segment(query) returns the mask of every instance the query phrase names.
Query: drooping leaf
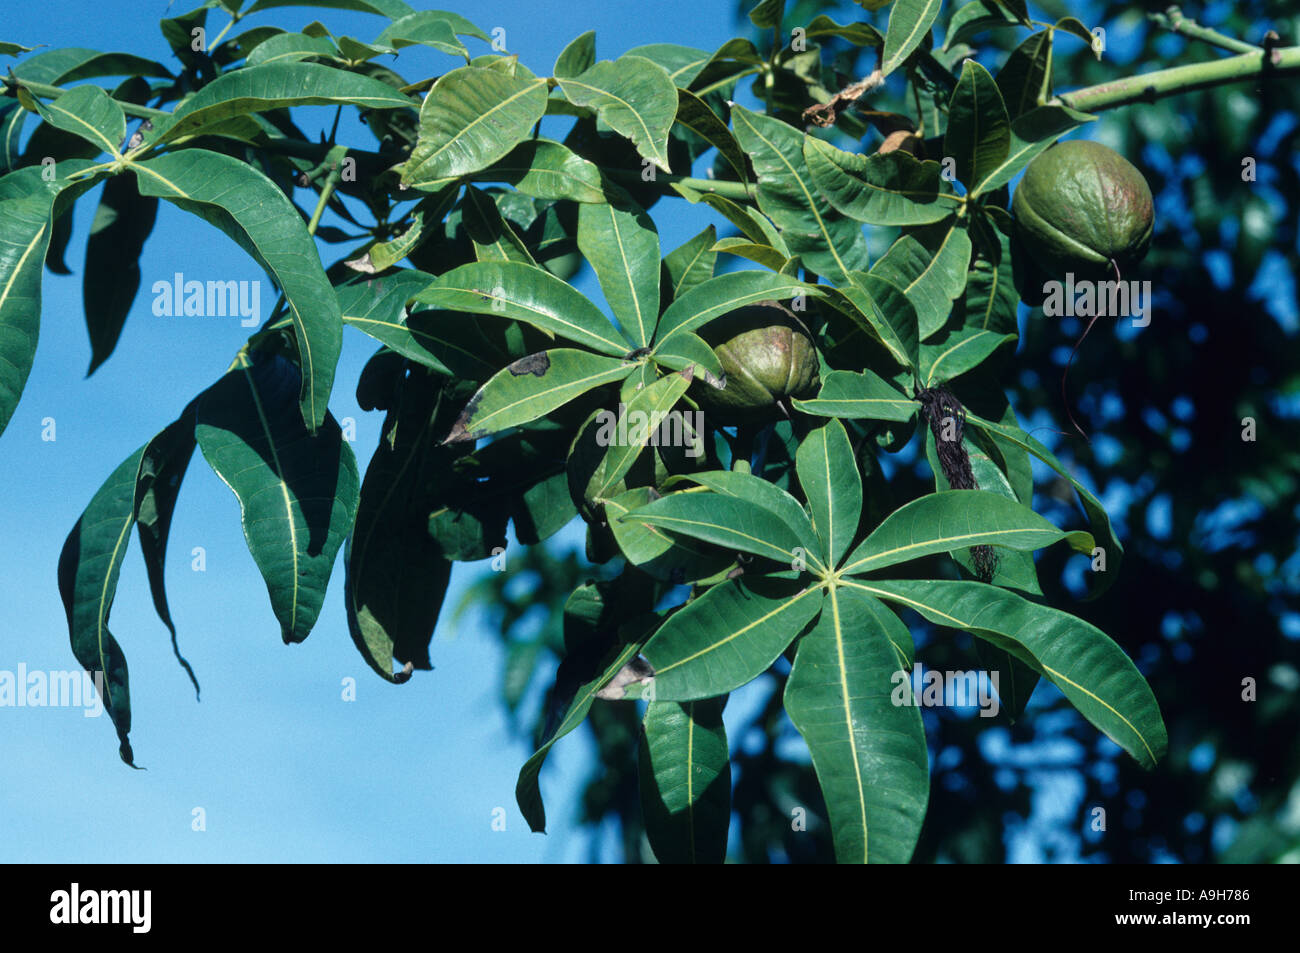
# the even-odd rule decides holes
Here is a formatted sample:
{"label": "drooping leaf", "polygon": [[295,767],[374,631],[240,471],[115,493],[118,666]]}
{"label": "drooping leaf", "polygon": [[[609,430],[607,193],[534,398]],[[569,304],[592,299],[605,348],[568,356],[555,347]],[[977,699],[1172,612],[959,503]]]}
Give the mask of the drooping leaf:
{"label": "drooping leaf", "polygon": [[176,628],[171,617],[166,594],[164,571],[167,545],[173,516],[180,488],[195,448],[195,403],[191,402],[177,419],[149,442],[142,450],[134,494],[134,508],[138,536],[147,571],[153,604],[157,613],[169,631],[174,655],[189,676],[198,697],[199,684],[191,666],[180,653]]}
{"label": "drooping leaf", "polygon": [[643,654],[654,670],[654,697],[658,700],[687,701],[724,695],[764,673],[822,607],[821,589],[762,585],[762,591],[738,579],[717,584],[670,617],[644,647]]}
{"label": "drooping leaf", "polygon": [[717,116],[705,101],[687,89],[677,88],[678,101],[676,122],[702,138],[710,145],[714,147],[735,172],[739,181],[745,182],[749,180],[744,153],[724,121]]}
{"label": "drooping leaf", "polygon": [[804,157],[805,135],[782,121],[754,113],[738,105],[731,109],[736,139],[752,160],[758,185],[758,205],[780,229],[791,254],[799,256],[810,269],[838,283],[851,271],[866,267],[868,258],[865,240],[859,223],[837,211],[818,190]]}
{"label": "drooping leaf", "polygon": [[450,464],[449,455],[436,447],[446,413],[441,407],[444,394],[427,375],[413,375],[401,389],[398,403],[388,411],[379,445],[368,467],[361,489],[355,524],[345,550],[345,597],[350,635],[368,665],[389,682],[405,681],[404,672],[394,673],[394,662],[423,670],[431,668],[428,646],[439,617],[452,566],[426,528],[434,483]]}
{"label": "drooping leaf", "polygon": [[936,624],[968,630],[1026,662],[1055,684],[1080,713],[1146,768],[1153,768],[1166,751],[1167,734],[1154,694],[1133,663],[1115,643],[1096,627],[1057,609],[1034,604],[1006,590],[978,582],[938,580],[874,580],[869,582],[851,581],[847,585],[911,608]]}
{"label": "drooping leaf", "polygon": [[294,326],[299,365],[302,371],[299,401],[303,421],[313,430],[324,421],[341,345],[342,325],[338,302],[321,265],[315,245],[297,211],[284,193],[257,169],[232,157],[201,149],[187,149],[133,164],[140,196],[163,198],[220,228],[275,277],[282,290]]}
{"label": "drooping leaf", "polygon": [[296,368],[282,357],[273,357],[231,370],[200,397],[197,409],[196,440],[207,462],[238,498],[246,541],[265,582],[284,642],[301,642],[308,636],[319,614],[336,555],[353,526],[358,504],[359,480],[356,462],[337,422],[328,413],[314,434],[307,431],[293,399],[301,386]]}
{"label": "drooping leaf", "polygon": [[66,613],[73,655],[87,672],[101,680],[97,687],[118,735],[120,756],[125,763],[135,768],[133,751],[128,739],[131,723],[128,670],[125,655],[108,628],[108,619],[134,519],[135,486],[143,447],[120,464],[94,495],[66,540],[58,563],[58,585]]}
{"label": "drooping leaf", "polygon": [[576,77],[557,77],[564,96],[576,106],[595,109],[599,118],[617,132],[632,142],[639,154],[665,172],[671,172],[667,151],[668,136],[677,113],[677,90],[666,70],[653,61],[638,56],[624,55],[616,61],[600,61]]}
{"label": "drooping leaf", "polygon": [[140,285],[141,275],[139,260],[145,242],[153,230],[159,199],[140,195],[133,177],[115,176],[106,182],[91,228],[86,250],[82,295],[92,354],[87,376],[93,373],[113,352]]}
{"label": "drooping leaf", "polygon": [[721,715],[726,699],[710,699],[683,703],[651,701],[647,708],[638,748],[639,778],[642,810],[651,847],[660,863],[722,863],[725,859],[731,807],[731,776],[727,736]]}
{"label": "drooping leaf", "polygon": [[840,587],[829,591],[817,625],[800,640],[784,694],[786,712],[807,743],[828,810],[837,861],[844,863],[907,863],[914,850],[928,803],[928,753],[919,709],[913,702],[909,681],[899,684],[900,654],[910,656],[911,638],[905,625],[879,601],[853,589]]}

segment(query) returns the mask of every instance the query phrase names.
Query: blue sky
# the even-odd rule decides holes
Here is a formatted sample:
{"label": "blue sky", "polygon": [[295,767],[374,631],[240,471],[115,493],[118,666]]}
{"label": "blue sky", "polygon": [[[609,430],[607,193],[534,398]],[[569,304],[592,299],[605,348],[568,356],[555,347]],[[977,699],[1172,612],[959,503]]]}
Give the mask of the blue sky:
{"label": "blue sky", "polygon": [[[285,647],[240,529],[238,503],[196,452],[181,495],[168,553],[167,590],[182,646],[204,689],[200,704],[171,654],[166,630],[153,611],[137,544],[127,556],[110,622],[130,662],[135,753],[147,771],[131,771],[119,761],[111,723],[72,709],[0,707],[0,861],[98,862],[167,861],[554,861],[586,859],[588,843],[572,822],[579,807],[573,795],[590,763],[586,738],[571,735],[553,750],[541,779],[550,821],[549,836],[530,834],[513,801],[517,771],[531,750],[510,736],[496,696],[501,658],[496,638],[473,613],[454,629],[444,618],[431,646],[435,669],[398,688],[379,681],[361,662],[346,631],[340,558],[319,623],[305,644]],[[249,331],[235,318],[154,317],[149,286],[179,271],[222,280],[265,279],[256,265],[219,231],[165,204],[141,261],[143,285],[115,354],[91,377],[81,298],[83,250],[98,195],[78,202],[66,277],[45,274],[40,347],[22,402],[0,441],[0,477],[8,523],[0,556],[0,604],[6,609],[0,671],[74,669],[55,573],[62,542],[92,495],[118,463],[173,419],[190,398],[222,375]],[[565,43],[594,28],[602,59],[647,42],[675,42],[713,49],[732,35],[734,6],[728,0],[640,3],[588,0],[556,5],[483,1],[452,7],[488,30],[505,27],[507,48],[537,73],[547,73]],[[2,39],[11,42],[128,51],[176,65],[157,29],[157,19],[185,12],[187,5],[135,0],[56,0],[38,5],[7,5]],[[382,416],[358,410],[353,387],[375,343],[348,329],[331,409],[357,421],[357,457],[363,469],[379,436]],[[254,16],[235,29],[267,23],[295,31],[318,17],[335,33],[373,39],[387,21],[363,14],[289,7]],[[698,208],[658,218],[665,252],[695,234],[709,219]],[[404,51],[396,67],[411,79],[436,74],[455,62],[430,51]],[[447,606],[485,566],[457,566]],[[329,122],[331,109],[307,109],[298,114],[305,129]],[[342,701],[342,679],[356,678],[358,700]],[[506,808],[506,831],[491,830],[493,808]],[[206,572],[192,571],[190,553],[205,549]],[[206,831],[191,830],[195,807],[206,814]],[[41,440],[44,419],[54,418],[55,441]],[[226,14],[210,12],[210,31],[225,26]],[[601,300],[589,277],[579,287]],[[470,39],[471,53],[488,51]]]}

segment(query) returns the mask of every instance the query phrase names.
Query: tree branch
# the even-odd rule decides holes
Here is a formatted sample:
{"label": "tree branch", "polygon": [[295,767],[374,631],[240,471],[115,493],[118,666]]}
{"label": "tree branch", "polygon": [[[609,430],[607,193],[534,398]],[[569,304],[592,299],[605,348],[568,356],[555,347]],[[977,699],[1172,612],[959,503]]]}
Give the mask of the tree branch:
{"label": "tree branch", "polygon": [[1081,89],[1054,97],[1052,103],[1090,112],[1124,106],[1139,102],[1149,102],[1172,95],[1260,78],[1267,79],[1300,73],[1300,47],[1251,52],[1208,62],[1184,65],[1137,75]]}

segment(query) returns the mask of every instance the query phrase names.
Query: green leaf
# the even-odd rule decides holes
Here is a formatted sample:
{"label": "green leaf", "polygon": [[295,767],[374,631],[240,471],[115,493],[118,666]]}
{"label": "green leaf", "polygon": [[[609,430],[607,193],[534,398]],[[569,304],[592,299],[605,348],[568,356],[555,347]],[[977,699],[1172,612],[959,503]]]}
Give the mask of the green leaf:
{"label": "green leaf", "polygon": [[124,654],[108,628],[108,618],[135,517],[134,506],[136,483],[143,447],[120,464],[94,495],[66,540],[58,563],[58,586],[65,610],[73,655],[91,676],[102,673],[102,685],[96,686],[118,735],[120,756],[125,763],[134,767],[134,755],[128,739],[131,723],[128,668]]}
{"label": "green leaf", "polygon": [[653,355],[654,363],[662,367],[681,372],[689,376],[702,378],[711,386],[721,388],[726,378],[720,360],[711,347],[699,336],[690,332],[679,332],[656,348]]}
{"label": "green leaf", "polygon": [[964,326],[1003,333],[1016,333],[1018,329],[1017,313],[1020,299],[1014,285],[1010,237],[1001,228],[977,218],[972,223],[976,254],[967,277],[967,285],[963,301]]}
{"label": "green leaf", "polygon": [[716,253],[712,249],[717,239],[715,228],[711,223],[700,233],[671,252],[664,258],[660,297],[662,303],[668,304],[713,276],[716,264]]}
{"label": "green leaf", "polygon": [[815,39],[827,36],[836,36],[860,47],[880,48],[884,45],[885,38],[876,28],[867,23],[861,22],[847,24],[842,26],[826,15],[818,15],[807,26],[805,36],[809,39]]}
{"label": "green leaf", "polygon": [[0,358],[0,433],[4,430],[15,411],[34,361],[40,322],[42,268],[52,228],[51,213],[53,198],[47,194],[36,194],[28,197],[0,200],[0,220],[5,223],[0,232]]}
{"label": "green leaf", "polygon": [[669,494],[629,514],[624,519],[662,528],[731,549],[764,557],[792,567],[800,560],[795,549],[802,548],[803,541],[782,517],[763,505],[742,497],[695,490],[687,490]]}
{"label": "green leaf", "polygon": [[607,318],[588,299],[566,282],[538,267],[515,262],[484,261],[463,265],[444,274],[413,298],[417,302],[431,307],[493,315],[524,322],[550,334],[556,334],[605,354],[623,357],[633,348],[619,337]]}
{"label": "green leaf", "polygon": [[478,261],[514,261],[529,265],[536,263],[524,242],[505,218],[491,196],[467,184],[461,204],[463,225],[466,233],[475,246],[475,256]]}
{"label": "green leaf", "polygon": [[0,55],[15,57],[31,51],[35,48],[23,46],[19,44],[7,42],[0,42]]}
{"label": "green leaf", "polygon": [[905,625],[879,601],[847,588],[832,588],[816,627],[800,639],[783,698],[786,712],[807,743],[828,811],[837,860],[842,863],[906,863],[911,858],[926,812],[929,779],[927,746],[919,708],[911,701],[910,680],[899,685],[901,643],[910,658],[911,638]]}
{"label": "green leaf", "polygon": [[629,199],[618,204],[581,204],[578,209],[577,241],[579,249],[595,271],[606,300],[626,336],[639,347],[647,346],[653,338],[659,312],[660,244],[654,221]]}
{"label": "green leaf", "polygon": [[110,76],[139,76],[172,79],[172,73],[160,63],[127,53],[107,53],[85,48],[58,48],[40,53],[12,67],[14,77],[32,82],[60,85],[86,79]]}
{"label": "green leaf", "polygon": [[578,76],[596,63],[595,31],[590,29],[568,43],[557,58],[552,75],[557,78],[570,78]]}
{"label": "green leaf", "polygon": [[1047,29],[1035,33],[1026,38],[1009,56],[998,74],[996,82],[1006,104],[1007,112],[1012,120],[1045,103],[1051,96],[1051,75],[1053,44],[1053,29]]}
{"label": "green leaf", "polygon": [[179,651],[176,629],[171,617],[166,594],[164,573],[166,550],[174,511],[180,488],[195,448],[195,402],[190,402],[178,419],[153,438],[142,450],[134,494],[134,509],[139,540],[146,567],[153,603],[157,614],[169,631],[174,655],[189,677],[198,697],[199,686],[192,668]]}
{"label": "green leaf", "polygon": [[879,597],[907,606],[938,625],[964,629],[1014,654],[1051,680],[1081,714],[1146,768],[1153,768],[1166,751],[1167,734],[1155,697],[1130,658],[1099,629],[1060,610],[1034,604],[1008,591],[977,582],[933,580],[915,581],[885,581],[845,583]]}
{"label": "green leaf", "polygon": [[[669,412],[685,392],[690,383],[689,376],[674,372],[636,393],[617,415],[609,412],[596,440],[609,448],[586,495],[597,502],[606,498],[631,468],[644,449],[652,443],[657,446],[662,439],[674,439],[671,431],[672,423],[666,419]],[[688,435],[679,429],[675,439],[686,445],[693,444],[702,449],[703,434]]]}
{"label": "green leaf", "polygon": [[222,75],[182,102],[168,119],[159,120],[145,142],[155,145],[198,134],[205,128],[238,116],[301,105],[355,105],[363,109],[413,108],[415,103],[392,87],[378,80],[329,66],[303,62],[285,63],[277,62],[235,70]]}
{"label": "green leaf", "polygon": [[398,403],[388,410],[381,439],[362,483],[355,523],[345,551],[345,597],[350,635],[364,659],[382,678],[395,683],[407,680],[407,672],[394,673],[394,662],[424,670],[431,668],[428,648],[441,610],[451,572],[451,564],[427,530],[428,512],[433,508],[430,490],[452,463],[447,452],[436,447],[437,433],[446,423],[439,423],[442,395],[426,375],[412,375],[402,386]]}
{"label": "green leaf", "polygon": [[315,430],[325,418],[341,344],[342,326],[338,302],[322,268],[313,240],[297,210],[278,187],[253,166],[229,156],[201,149],[188,149],[132,164],[141,196],[163,198],[211,223],[231,237],[275,278],[281,289],[293,321],[299,366],[302,371],[300,408],[309,429]]}
{"label": "green leaf", "polygon": [[132,176],[116,176],[107,180],[90,229],[83,278],[83,303],[92,352],[87,376],[93,373],[113,352],[140,285],[141,273],[139,261],[144,244],[153,229],[158,207],[157,198],[140,196]]}
{"label": "green leaf", "polygon": [[204,457],[239,500],[245,539],[265,582],[285,643],[304,641],[319,615],[336,555],[353,526],[358,504],[359,482],[356,461],[335,420],[328,412],[314,434],[308,432],[293,402],[300,376],[292,364],[278,357],[232,370],[204,393],[198,402],[196,436]]}
{"label": "green leaf", "polygon": [[654,491],[649,487],[635,487],[604,501],[604,514],[620,550],[627,560],[655,578],[681,583],[687,583],[712,576],[726,568],[732,562],[723,551],[695,540],[679,537],[656,527],[620,519],[627,513],[648,503]]}
{"label": "green leaf", "polygon": [[943,191],[940,163],[931,161],[920,161],[900,150],[863,156],[845,152],[811,135],[804,139],[804,157],[817,188],[834,209],[855,220],[876,225],[915,225],[939,221],[953,214],[959,203],[956,197]]}
{"label": "green leaf", "polygon": [[742,234],[756,244],[768,245],[780,252],[784,257],[790,257],[789,249],[777,230],[762,213],[744,207],[722,196],[706,192],[697,199],[722,214],[725,218],[738,228]]}
{"label": "green leaf", "polygon": [[761,0],[749,13],[749,18],[754,25],[762,29],[775,29],[779,31],[784,14],[785,0]]}
{"label": "green leaf", "polygon": [[684,88],[677,88],[678,103],[675,121],[699,136],[718,150],[719,155],[729,164],[741,182],[748,182],[749,177],[744,152],[727,126],[700,97]]}
{"label": "green leaf", "polygon": [[783,300],[802,294],[819,297],[824,289],[786,276],[766,271],[749,270],[725,273],[704,281],[679,297],[663,312],[654,339],[661,344],[676,334],[694,330],[716,317],[747,305],[770,299]]}
{"label": "green leaf", "polygon": [[1030,110],[1013,121],[1010,150],[1006,159],[990,172],[971,194],[971,199],[990,193],[1011,181],[1032,159],[1052,145],[1060,136],[1086,122],[1094,121],[1096,117],[1065,106],[1047,105]]}
{"label": "green leaf", "polygon": [[671,486],[680,480],[688,480],[716,493],[734,497],[754,504],[780,519],[795,535],[811,562],[816,566],[820,566],[822,550],[816,530],[800,503],[784,490],[765,479],[740,471],[715,470],[690,473],[671,480],[665,486]]}
{"label": "green leaf", "polygon": [[680,88],[688,88],[712,56],[708,51],[669,43],[656,43],[630,48],[625,55],[635,55],[651,60],[665,69],[675,84]]}
{"label": "green leaf", "polygon": [[862,486],[855,455],[844,426],[835,418],[809,432],[800,443],[796,458],[799,481],[807,498],[814,526],[824,545],[822,552],[828,566],[836,566],[848,550],[857,532],[862,506]]}
{"label": "green leaf", "polygon": [[752,160],[758,184],[758,204],[781,231],[792,255],[800,256],[809,269],[839,284],[850,271],[866,267],[868,258],[865,240],[860,224],[836,211],[818,190],[804,159],[805,135],[785,122],[754,113],[736,104],[731,110],[736,139]]}
{"label": "green leaf", "polygon": [[1078,18],[1071,16],[1060,18],[1056,23],[1054,29],[1073,35],[1085,42],[1093,52],[1098,61],[1102,60],[1103,50],[1096,42],[1097,37]]}
{"label": "green leaf", "polygon": [[91,164],[85,160],[66,160],[60,164],[66,176],[52,182],[44,181],[41,167],[28,167],[0,178],[0,252],[0,434],[6,428],[15,411],[34,361],[40,325],[42,270],[52,233],[52,220],[61,202],[74,200],[98,182],[103,173],[73,182],[65,177],[83,170]]}
{"label": "green leaf", "polygon": [[916,310],[902,287],[879,274],[867,273],[852,273],[842,288],[825,290],[828,303],[852,320],[867,333],[881,342],[899,364],[907,369],[919,367],[919,332]]}
{"label": "green leaf", "polygon": [[476,172],[503,158],[528,136],[545,111],[547,95],[546,81],[534,77],[512,76],[494,69],[465,66],[443,75],[428,93],[421,108],[419,137],[410,157],[402,166],[401,183],[418,188],[438,188],[439,180]]}
{"label": "green leaf", "polygon": [[937,343],[921,345],[921,367],[924,386],[929,387],[948,381],[976,367],[986,359],[1002,344],[1016,339],[1016,334],[1005,334],[969,327],[952,331]]}
{"label": "green leaf", "polygon": [[1064,478],[1075,488],[1091,527],[1105,553],[1106,568],[1100,579],[1091,587],[1090,595],[1093,599],[1109,588],[1118,572],[1123,556],[1123,548],[1115,533],[1109,517],[1099,500],[1040,442],[1019,428],[989,421],[967,411],[967,422],[984,431],[991,437],[1000,437],[1032,454]]}
{"label": "green leaf", "polygon": [[940,11],[942,0],[896,0],[890,13],[882,56],[881,72],[886,77],[904,61],[926,38]]}
{"label": "green leaf", "polygon": [[745,684],[767,670],[821,608],[821,588],[763,587],[763,592],[736,579],[716,585],[667,619],[646,645],[642,653],[654,670],[654,699],[686,701],[723,695]]}
{"label": "green leaf", "polygon": [[562,718],[552,731],[548,731],[546,740],[521,768],[516,788],[516,800],[532,832],[545,832],[546,817],[539,786],[539,774],[551,747],[560,739],[582,723],[600,691],[622,668],[636,657],[647,630],[644,623],[634,621],[620,627],[618,640],[604,653],[596,676],[578,685],[565,700],[567,704]]}
{"label": "green leaf", "polygon": [[923,234],[924,243],[912,235],[902,235],[872,268],[870,274],[901,288],[916,310],[920,340],[929,337],[944,325],[951,311],[953,300],[961,295],[965,287],[972,246],[965,222],[954,218]]}
{"label": "green leaf", "polygon": [[401,0],[257,0],[254,4],[244,11],[244,16],[267,9],[295,6],[309,6],[321,8],[348,10],[378,14],[394,20],[413,12],[411,7]]}
{"label": "green leaf", "polygon": [[993,29],[1019,26],[1022,22],[1002,4],[991,0],[972,0],[956,10],[949,21],[942,50],[946,52],[957,44],[970,39],[988,30]]}
{"label": "green leaf", "polygon": [[514,362],[497,373],[474,394],[443,443],[473,440],[538,419],[595,387],[625,378],[634,367],[621,360],[574,349],[554,349],[529,355]]}
{"label": "green leaf", "polygon": [[944,155],[955,160],[957,178],[972,191],[1007,158],[1011,140],[1010,119],[997,83],[984,67],[969,58],[964,63],[960,77],[949,103],[949,120],[944,139]]}
{"label": "green leaf", "polygon": [[122,107],[97,86],[85,85],[66,91],[51,103],[39,105],[41,117],[50,125],[71,133],[94,144],[100,151],[116,157],[121,155],[118,150],[126,135],[126,120]]}
{"label": "green leaf", "polygon": [[731,775],[727,737],[722,718],[725,699],[710,699],[683,703],[651,701],[647,707],[638,748],[639,781],[643,816],[650,845],[660,863],[722,863],[725,859],[731,807]]}
{"label": "green leaf", "polygon": [[[468,50],[457,38],[456,34],[467,30],[458,30],[449,18],[457,15],[438,11],[419,11],[398,19],[383,30],[374,42],[378,45],[386,45],[399,49],[414,45],[424,45],[449,54],[469,59]],[[481,30],[469,24],[473,34],[484,40],[489,39]],[[464,24],[469,22],[460,18]]]}
{"label": "green leaf", "polygon": [[823,378],[820,392],[815,398],[808,400],[794,400],[794,406],[803,412],[827,417],[900,421],[907,421],[917,412],[918,404],[882,378],[868,370],[860,373],[835,369]]}
{"label": "green leaf", "polygon": [[269,37],[256,45],[246,57],[247,66],[252,67],[270,63],[294,62],[311,58],[331,58],[339,56],[339,50],[330,36],[312,36],[302,33],[283,33]]}
{"label": "green leaf", "polygon": [[1077,551],[1090,554],[1094,541],[1087,532],[1063,532],[1023,504],[984,490],[951,490],[927,495],[905,505],[888,516],[848,558],[841,571],[846,574],[862,574],[928,555],[981,545],[1001,546],[1018,550],[1035,550],[1065,539]]}
{"label": "green leaf", "polygon": [[567,199],[579,202],[607,202],[604,182],[597,166],[574,153],[562,144],[541,138],[534,138],[520,143],[503,158],[484,169],[464,177],[452,176],[425,182],[419,187],[427,191],[453,185],[466,178],[474,181],[507,182],[526,195],[545,200]]}
{"label": "green leaf", "polygon": [[374,272],[382,272],[392,267],[421,245],[429,237],[429,233],[441,228],[445,217],[457,199],[458,187],[449,186],[422,199],[412,213],[412,220],[406,231],[389,240],[372,245],[366,256]]}
{"label": "green leaf", "polygon": [[557,77],[564,96],[576,106],[595,109],[600,120],[633,143],[639,154],[667,173],[671,171],[667,151],[669,133],[677,113],[678,103],[676,87],[665,69],[652,61],[639,56],[625,55],[614,61],[600,61],[577,77]]}

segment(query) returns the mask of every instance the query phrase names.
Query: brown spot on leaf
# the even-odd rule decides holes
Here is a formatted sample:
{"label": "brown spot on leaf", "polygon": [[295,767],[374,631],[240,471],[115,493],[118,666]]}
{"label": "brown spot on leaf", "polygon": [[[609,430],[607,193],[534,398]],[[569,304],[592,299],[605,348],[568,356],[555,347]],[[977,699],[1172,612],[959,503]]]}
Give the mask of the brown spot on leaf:
{"label": "brown spot on leaf", "polygon": [[446,444],[477,439],[483,435],[482,431],[471,432],[466,428],[475,413],[482,397],[481,390],[471,398],[457,419],[448,435],[441,443]]}
{"label": "brown spot on leaf", "polygon": [[550,359],[546,352],[539,352],[525,356],[507,366],[512,376],[522,376],[526,374],[531,374],[541,378],[550,368]]}

